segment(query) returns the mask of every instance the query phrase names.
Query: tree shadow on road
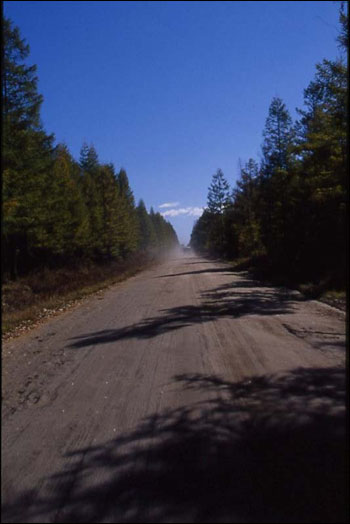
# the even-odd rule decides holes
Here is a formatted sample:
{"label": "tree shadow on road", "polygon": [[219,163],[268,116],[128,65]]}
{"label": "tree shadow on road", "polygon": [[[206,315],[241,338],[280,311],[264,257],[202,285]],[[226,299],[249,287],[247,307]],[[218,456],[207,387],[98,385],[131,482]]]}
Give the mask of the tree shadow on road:
{"label": "tree shadow on road", "polygon": [[154,277],[155,278],[178,277],[178,276],[189,275],[201,274],[212,273],[224,273],[230,275],[232,274],[232,271],[227,267],[221,268],[214,267],[210,268],[198,270],[184,272],[176,273],[161,275]]}
{"label": "tree shadow on road", "polygon": [[283,375],[258,376],[237,383],[229,382],[216,375],[183,375],[174,377],[174,384],[180,389],[195,390],[197,402],[148,417],[132,431],[100,445],[71,450],[65,456],[66,468],[52,475],[47,496],[36,496],[35,490],[15,497],[12,504],[3,506],[4,522],[39,521],[53,515],[56,522],[275,522],[333,522],[346,522],[344,409],[345,399],[344,370],[337,368],[299,368]]}
{"label": "tree shadow on road", "polygon": [[[211,264],[215,262],[221,263],[224,262],[220,259],[218,259],[212,258],[214,259],[210,260],[199,259],[194,262],[186,262],[186,265],[192,265],[199,264],[203,265],[204,264]],[[190,259],[190,260],[194,260],[194,257]]]}
{"label": "tree shadow on road", "polygon": [[[234,284],[226,284],[213,289],[200,295],[200,301],[198,305],[188,304],[160,310],[158,316],[149,317],[137,323],[114,329],[102,330],[81,335],[72,339],[76,342],[70,343],[70,348],[79,348],[88,346],[114,342],[119,340],[151,338],[198,323],[202,323],[222,318],[229,318],[233,319],[248,315],[280,315],[291,312],[295,299],[286,290],[275,288],[260,288],[247,279]],[[245,286],[252,289],[248,292],[244,291]]]}

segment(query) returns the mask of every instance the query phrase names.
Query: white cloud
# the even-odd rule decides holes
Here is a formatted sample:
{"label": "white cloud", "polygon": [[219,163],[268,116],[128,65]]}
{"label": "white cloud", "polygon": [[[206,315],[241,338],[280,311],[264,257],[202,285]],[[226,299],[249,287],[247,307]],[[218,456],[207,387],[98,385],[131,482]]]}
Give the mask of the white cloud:
{"label": "white cloud", "polygon": [[160,208],[168,208],[177,207],[179,204],[179,202],[172,202],[168,203],[164,203],[158,206]]}
{"label": "white cloud", "polygon": [[175,209],[170,209],[162,213],[163,218],[164,217],[175,217],[181,215],[198,217],[202,215],[204,208],[200,207],[194,207],[190,207]]}

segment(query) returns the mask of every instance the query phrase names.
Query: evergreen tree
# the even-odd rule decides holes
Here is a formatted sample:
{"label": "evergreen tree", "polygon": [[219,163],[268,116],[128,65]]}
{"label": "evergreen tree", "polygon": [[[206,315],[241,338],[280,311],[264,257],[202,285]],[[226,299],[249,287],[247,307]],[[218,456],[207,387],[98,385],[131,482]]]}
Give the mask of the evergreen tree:
{"label": "evergreen tree", "polygon": [[95,147],[91,143],[89,147],[88,144],[84,142],[81,148],[80,153],[80,166],[83,171],[86,172],[92,173],[98,168],[99,164],[98,156]]}
{"label": "evergreen tree", "polygon": [[12,133],[30,129],[40,130],[40,109],[43,99],[42,95],[37,92],[37,86],[36,65],[28,66],[23,62],[29,55],[29,46],[20,36],[19,29],[13,26],[12,22],[8,19],[4,17],[3,24],[4,52],[3,56],[4,60],[2,74],[2,99],[4,135],[3,138],[3,145],[13,145],[11,141],[15,138]]}
{"label": "evergreen tree", "polygon": [[[280,98],[274,98],[270,106],[263,135],[263,159],[261,169],[252,159],[242,169],[233,194],[233,204],[224,206],[224,210],[220,215],[221,205],[215,205],[215,191],[210,192],[210,209],[206,210],[194,226],[190,244],[196,249],[225,254],[231,257],[261,255],[259,259],[264,261],[264,269],[268,268],[271,273],[291,277],[298,282],[327,280],[335,285],[344,285],[345,278],[346,194],[348,173],[347,142],[347,97],[348,75],[346,61],[342,57],[334,61],[326,60],[316,66],[316,75],[304,92],[304,108],[298,111],[301,118],[293,127],[288,111]],[[348,17],[342,1],[340,13],[341,30],[338,41],[343,51],[348,49]],[[221,220],[222,226],[221,235],[219,225]]]}
{"label": "evergreen tree", "polygon": [[150,218],[153,224],[154,229],[156,238],[156,251],[160,254],[178,245],[178,239],[176,234],[171,224],[165,220],[163,216],[159,212],[155,213],[152,207],[150,213]]}
{"label": "evergreen tree", "polygon": [[40,247],[49,253],[54,255],[57,263],[57,256],[71,260],[74,256],[81,255],[88,244],[89,226],[88,211],[84,202],[79,183],[79,167],[64,144],[59,144],[56,148],[53,157],[53,164],[50,176],[50,180],[45,197],[45,203],[44,228]]}
{"label": "evergreen tree", "polygon": [[173,227],[169,221],[164,220],[165,224],[166,240],[165,246],[167,250],[169,250],[179,245],[179,243],[177,235]]}
{"label": "evergreen tree", "polygon": [[349,48],[349,27],[348,14],[345,6],[348,6],[348,2],[341,1],[340,11],[339,13],[340,31],[337,39],[340,49],[345,53],[347,53]]}
{"label": "evergreen tree", "polygon": [[212,247],[209,242],[209,237],[210,231],[212,224],[213,218],[213,214],[206,208],[202,214],[195,223],[192,230],[190,242],[190,246],[196,251],[200,253],[206,253],[212,251]]}
{"label": "evergreen tree", "polygon": [[136,210],[138,219],[139,243],[139,247],[142,251],[146,251],[151,249],[155,247],[156,241],[156,237],[154,227],[152,220],[147,212],[144,202],[140,200]]}
{"label": "evergreen tree", "polygon": [[138,242],[138,224],[133,193],[130,187],[126,171],[122,167],[117,176],[117,184],[120,198],[119,203],[120,237],[121,252],[123,256],[125,256],[132,252],[136,251]]}
{"label": "evergreen tree", "polygon": [[100,167],[96,150],[92,144],[89,146],[84,142],[81,149],[79,162],[81,170],[81,186],[89,216],[89,236],[88,253],[92,256],[98,257],[102,254],[103,248],[103,216],[102,193],[101,187],[99,187],[100,182],[99,178],[100,172]]}
{"label": "evergreen tree", "polygon": [[215,213],[222,214],[225,208],[230,201],[229,185],[225,178],[221,169],[218,169],[216,173],[212,176],[212,182],[208,190],[208,199],[207,197],[208,208],[211,213]]}
{"label": "evergreen tree", "polygon": [[260,185],[259,190],[260,196],[257,213],[262,242],[270,261],[281,259],[279,265],[283,265],[283,261],[286,251],[287,238],[286,233],[288,214],[287,210],[290,179],[290,174],[293,169],[294,158],[293,153],[294,141],[294,132],[292,126],[292,121],[286,106],[280,98],[274,98],[270,105],[268,115],[263,133],[264,141],[262,146],[263,160],[260,175]]}
{"label": "evergreen tree", "polygon": [[250,159],[240,171],[240,177],[237,181],[235,190],[233,192],[233,214],[232,218],[235,222],[240,224],[239,228],[235,228],[234,233],[237,237],[239,256],[250,256],[258,253],[262,251],[261,236],[258,216],[259,202],[259,180],[260,172],[257,162],[252,159]]}
{"label": "evergreen tree", "polygon": [[301,261],[310,274],[315,272],[315,265],[323,273],[332,267],[334,272],[345,275],[345,256],[344,243],[346,228],[346,192],[348,171],[347,166],[347,69],[343,59],[334,61],[325,60],[316,66],[315,78],[304,92],[305,109],[298,111],[301,117],[297,125],[297,141],[296,150],[300,159],[299,169],[302,192],[300,204],[307,227],[303,227],[300,235],[302,244],[305,246]]}
{"label": "evergreen tree", "polygon": [[[115,258],[124,258],[137,249],[151,249],[157,241],[153,223],[142,202],[136,212],[134,199],[125,170],[121,169],[117,176],[113,164],[100,164],[96,150],[92,144],[84,143],[81,149],[79,163],[72,158],[67,147],[61,144],[53,148],[53,136],[46,135],[40,124],[40,108],[43,98],[37,91],[36,66],[27,66],[24,61],[29,55],[29,47],[20,36],[18,28],[14,27],[10,20],[4,19],[4,65],[2,77],[3,155],[3,205],[2,212],[3,270],[13,278],[37,266],[64,264],[80,257],[108,260]],[[172,226],[161,217],[156,216],[159,248],[163,249],[178,240]]]}
{"label": "evergreen tree", "polygon": [[12,21],[4,18],[4,59],[2,75],[2,90],[3,98],[2,105],[3,127],[2,139],[3,155],[3,223],[2,232],[4,251],[3,270],[15,278],[17,274],[30,266],[33,255],[33,247],[40,244],[40,238],[44,230],[45,202],[43,196],[50,182],[49,172],[52,164],[53,136],[47,136],[40,126],[40,109],[42,97],[37,91],[36,66],[28,66],[23,62],[29,55],[29,47],[21,37],[18,28],[13,26]]}
{"label": "evergreen tree", "polygon": [[292,125],[292,121],[286,106],[280,98],[274,97],[271,103],[263,134],[264,140],[262,148],[263,154],[263,166],[265,176],[269,176],[278,169],[283,170],[288,169],[291,152],[291,147],[293,136]]}
{"label": "evergreen tree", "polygon": [[211,226],[209,230],[209,243],[214,252],[219,254],[225,251],[224,213],[230,204],[231,201],[229,185],[222,172],[219,168],[212,178],[212,182],[208,190],[207,202],[209,211],[213,216],[211,222]]}
{"label": "evergreen tree", "polygon": [[121,256],[121,223],[119,215],[120,214],[121,198],[119,194],[114,168],[112,164],[107,165],[102,165],[99,169],[98,184],[98,188],[101,197],[102,215],[102,221],[103,225],[101,239],[101,254],[106,260]]}

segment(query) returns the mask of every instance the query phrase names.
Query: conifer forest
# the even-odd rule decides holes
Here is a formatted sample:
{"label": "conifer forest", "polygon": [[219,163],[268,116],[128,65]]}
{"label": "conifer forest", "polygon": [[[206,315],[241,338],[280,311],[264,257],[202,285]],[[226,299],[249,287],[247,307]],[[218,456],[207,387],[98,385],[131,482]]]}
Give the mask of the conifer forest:
{"label": "conifer forest", "polygon": [[211,2],[77,2],[7,2],[3,20],[2,123],[2,521],[6,523],[242,523],[349,523],[347,389],[348,165],[348,1]]}
{"label": "conifer forest", "polygon": [[341,53],[340,58],[334,61],[325,59],[317,65],[313,79],[304,91],[304,108],[296,110],[300,118],[293,123],[288,109],[281,98],[274,97],[269,107],[264,130],[260,162],[251,157],[244,165],[240,165],[240,175],[234,188],[230,189],[228,182],[220,169],[214,174],[208,193],[207,207],[192,229],[191,246],[199,252],[236,259],[250,259],[255,267],[263,270],[266,274],[284,276],[291,283],[324,281],[325,286],[344,287],[346,271],[346,206],[348,177],[347,120],[347,81],[348,22],[346,12],[341,8],[338,42]]}
{"label": "conifer forest", "polygon": [[[347,16],[342,2],[338,42],[341,53],[338,60],[324,60],[316,66],[314,77],[304,91],[304,107],[297,110],[299,117],[294,123],[282,98],[274,97],[268,109],[259,162],[252,158],[240,167],[240,175],[232,189],[220,168],[213,176],[206,208],[193,227],[190,244],[196,252],[235,259],[248,259],[266,269],[268,273],[284,275],[290,282],[317,281],[324,280],[331,286],[344,287],[346,264],[345,260],[347,169],[347,63],[348,35]],[[82,143],[79,160],[74,159],[65,143],[54,144],[54,136],[43,129],[39,112],[44,98],[38,93],[36,65],[27,65],[29,46],[11,20],[4,18],[4,60],[2,90],[3,98],[3,151],[2,272],[3,278],[12,280],[37,268],[66,266],[84,259],[99,262],[125,259],[132,253],[160,253],[178,244],[176,233],[171,224],[151,208],[149,213],[142,199],[136,206],[125,168],[116,171],[114,165],[101,163],[93,144]]]}
{"label": "conifer forest", "polygon": [[2,161],[3,165],[3,213],[2,242],[3,246],[2,271],[4,279],[14,279],[42,267],[55,268],[79,263],[79,261],[88,259],[97,263],[103,263],[113,260],[125,260],[129,255],[141,252],[156,256],[179,243],[172,225],[151,208],[149,213],[142,199],[136,206],[126,171],[122,168],[117,173],[114,165],[101,163],[93,145],[84,143],[81,148],[79,161],[74,160],[66,144],[54,144],[54,135],[45,133],[40,118],[40,110],[43,98],[37,91],[36,65],[28,66],[25,61],[29,55],[29,46],[11,20],[4,18],[4,62],[2,83],[3,141]]}

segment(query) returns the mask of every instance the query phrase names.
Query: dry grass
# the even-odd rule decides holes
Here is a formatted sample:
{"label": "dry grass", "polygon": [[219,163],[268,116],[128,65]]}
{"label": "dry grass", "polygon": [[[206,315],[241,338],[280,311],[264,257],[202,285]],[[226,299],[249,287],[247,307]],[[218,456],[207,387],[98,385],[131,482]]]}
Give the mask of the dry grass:
{"label": "dry grass", "polygon": [[122,262],[113,262],[101,265],[89,264],[74,268],[65,268],[53,270],[44,269],[14,282],[10,281],[3,284],[2,291],[2,333],[6,336],[22,331],[42,318],[66,309],[83,297],[91,294],[118,282],[122,281],[155,263],[156,262],[145,255],[139,255]]}

